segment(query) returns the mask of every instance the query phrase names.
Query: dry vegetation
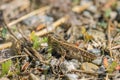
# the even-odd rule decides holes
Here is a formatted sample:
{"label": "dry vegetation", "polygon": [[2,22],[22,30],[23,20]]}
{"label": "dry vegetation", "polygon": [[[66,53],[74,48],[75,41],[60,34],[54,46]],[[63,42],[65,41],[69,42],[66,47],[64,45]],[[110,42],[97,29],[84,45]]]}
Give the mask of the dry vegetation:
{"label": "dry vegetation", "polygon": [[0,80],[119,80],[120,78],[120,0],[23,0],[25,1],[19,0],[1,0],[0,5]]}

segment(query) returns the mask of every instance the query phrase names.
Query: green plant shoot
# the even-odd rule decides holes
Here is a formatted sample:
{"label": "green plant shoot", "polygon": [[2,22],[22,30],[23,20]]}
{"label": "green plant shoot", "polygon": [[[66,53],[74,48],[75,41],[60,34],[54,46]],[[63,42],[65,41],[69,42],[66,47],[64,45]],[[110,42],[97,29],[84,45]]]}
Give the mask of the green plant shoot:
{"label": "green plant shoot", "polygon": [[108,72],[111,73],[115,70],[116,66],[118,65],[116,61],[113,61],[112,63],[107,69]]}
{"label": "green plant shoot", "polygon": [[12,60],[7,60],[9,61],[4,61],[6,62],[2,63],[2,76],[6,74],[8,74],[8,72],[12,64]]}
{"label": "green plant shoot", "polygon": [[40,44],[39,39],[39,37],[35,35],[35,32],[33,31],[30,36],[30,37],[33,42],[33,47],[34,49],[38,49]]}

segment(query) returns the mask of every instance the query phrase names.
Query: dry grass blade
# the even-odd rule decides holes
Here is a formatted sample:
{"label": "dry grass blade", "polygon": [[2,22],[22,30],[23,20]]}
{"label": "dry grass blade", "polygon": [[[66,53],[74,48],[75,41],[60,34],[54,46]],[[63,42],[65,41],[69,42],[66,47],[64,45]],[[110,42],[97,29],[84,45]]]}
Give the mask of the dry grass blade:
{"label": "dry grass blade", "polygon": [[65,22],[68,18],[68,16],[64,16],[66,17],[63,17],[56,21],[52,24],[52,28],[50,29],[46,29],[46,28],[40,31],[35,33],[35,35],[40,36],[41,36],[53,31],[56,27]]}
{"label": "dry grass blade", "polygon": [[11,57],[7,59],[4,59],[0,61],[0,64],[8,60],[15,58],[22,57],[26,57],[28,55],[17,55],[12,57]]}
{"label": "dry grass blade", "polygon": [[34,52],[34,54],[39,60],[41,62],[45,64],[48,64],[48,62],[44,61],[43,56],[39,53],[33,48],[30,49]]}
{"label": "dry grass blade", "polygon": [[83,73],[90,74],[94,76],[98,76],[98,73],[88,71],[80,70],[73,70],[70,72],[74,72]]}
{"label": "dry grass blade", "polygon": [[111,48],[112,49],[116,49],[120,48],[120,45],[118,45]]}
{"label": "dry grass blade", "polygon": [[0,44],[0,50],[11,47],[12,46],[12,42],[8,42],[6,43]]}
{"label": "dry grass blade", "polygon": [[111,21],[109,21],[108,26],[108,31],[107,35],[108,39],[108,46],[111,58],[112,56],[113,58],[113,55],[111,49],[111,33],[110,29],[111,25]]}
{"label": "dry grass blade", "polygon": [[[56,21],[51,25],[54,26],[50,29],[44,29],[40,31],[35,33],[37,36],[42,36],[53,31],[53,30],[61,24],[68,20],[68,15],[65,16]],[[81,6],[77,6],[73,7],[73,10],[72,8],[73,12],[81,13],[79,12],[81,12],[88,8],[91,4],[89,3]]]}
{"label": "dry grass blade", "polygon": [[90,7],[91,4],[89,3],[86,4],[81,6],[76,6],[72,8],[72,11],[75,12],[79,13],[83,11],[89,7]]}
{"label": "dry grass blade", "polygon": [[25,51],[27,55],[28,55],[34,58],[34,57],[29,51],[27,48],[24,48]]}
{"label": "dry grass blade", "polygon": [[40,13],[41,15],[45,13],[45,11],[49,9],[51,7],[48,6],[44,6],[46,7],[43,7],[32,12],[24,16],[23,16],[20,18],[16,20],[9,23],[8,25],[9,27],[13,25],[19,23],[17,22],[21,22],[21,21],[26,19],[32,16]]}

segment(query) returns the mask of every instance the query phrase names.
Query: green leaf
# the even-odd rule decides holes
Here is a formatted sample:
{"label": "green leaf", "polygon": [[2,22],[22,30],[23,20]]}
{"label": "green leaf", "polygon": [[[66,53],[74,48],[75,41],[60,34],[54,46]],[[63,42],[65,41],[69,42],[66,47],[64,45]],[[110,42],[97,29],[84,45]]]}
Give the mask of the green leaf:
{"label": "green leaf", "polygon": [[7,33],[7,29],[5,28],[3,28],[2,31],[2,37],[5,38]]}
{"label": "green leaf", "polygon": [[86,43],[87,42],[88,42],[93,39],[93,36],[88,33],[85,28],[86,27],[81,27],[81,32]]}
{"label": "green leaf", "polygon": [[13,65],[11,65],[15,67],[15,69],[13,70],[8,72],[7,76],[9,77],[15,75],[20,74],[20,62],[17,57],[16,63]]}
{"label": "green leaf", "polygon": [[119,31],[120,33],[120,29],[116,29],[118,33]]}
{"label": "green leaf", "polygon": [[107,9],[105,12],[105,17],[109,17],[111,12],[111,9]]}
{"label": "green leaf", "polygon": [[74,5],[75,4],[77,4],[81,1],[79,0],[73,0]]}
{"label": "green leaf", "polygon": [[35,32],[32,32],[30,36],[30,37],[33,42],[33,47],[34,49],[38,49],[40,44],[39,39],[39,37],[35,35]]}
{"label": "green leaf", "polygon": [[3,63],[2,64],[2,76],[8,73],[9,70],[12,64],[12,60],[9,60]]}
{"label": "green leaf", "polygon": [[112,63],[107,69],[108,72],[111,73],[115,70],[116,66],[118,65],[116,61],[113,61]]}
{"label": "green leaf", "polygon": [[33,47],[34,49],[38,49],[40,44],[40,42],[36,40],[33,42]]}
{"label": "green leaf", "polygon": [[99,22],[98,25],[104,28],[107,28],[107,23],[103,21],[101,22]]}
{"label": "green leaf", "polygon": [[47,43],[48,42],[48,38],[47,37],[43,37],[45,38],[42,38],[40,42],[43,43]]}

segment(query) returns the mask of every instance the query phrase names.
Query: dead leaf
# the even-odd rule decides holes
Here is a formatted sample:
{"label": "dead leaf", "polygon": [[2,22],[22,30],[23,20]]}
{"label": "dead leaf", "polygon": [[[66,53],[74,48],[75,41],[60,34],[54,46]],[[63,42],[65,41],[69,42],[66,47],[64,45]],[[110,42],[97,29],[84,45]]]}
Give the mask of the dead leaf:
{"label": "dead leaf", "polygon": [[29,62],[25,62],[27,63],[23,63],[25,64],[23,65],[21,70],[23,70],[23,71],[27,69],[29,67],[30,63]]}
{"label": "dead leaf", "polygon": [[84,38],[85,42],[87,42],[93,39],[93,36],[88,33],[85,28],[86,27],[81,27],[81,32]]}
{"label": "dead leaf", "polygon": [[107,68],[109,64],[108,63],[108,59],[105,57],[104,56],[103,63],[104,67]]}
{"label": "dead leaf", "polygon": [[44,24],[41,24],[37,26],[36,30],[38,31],[46,27],[45,26]]}
{"label": "dead leaf", "polygon": [[108,0],[108,2],[104,5],[103,9],[104,7],[104,11],[105,10],[109,8],[114,4],[115,4],[116,0]]}
{"label": "dead leaf", "polygon": [[116,70],[120,70],[120,66],[119,64],[116,68]]}

